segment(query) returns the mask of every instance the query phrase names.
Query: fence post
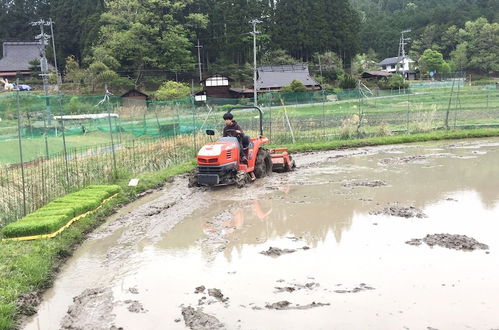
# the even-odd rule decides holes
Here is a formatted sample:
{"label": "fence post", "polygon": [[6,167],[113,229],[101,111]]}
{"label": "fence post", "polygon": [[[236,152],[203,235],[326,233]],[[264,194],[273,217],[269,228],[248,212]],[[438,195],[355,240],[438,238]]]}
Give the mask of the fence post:
{"label": "fence post", "polygon": [[197,132],[196,119],[196,115],[194,102],[194,98],[195,97],[191,96],[191,104],[192,110],[193,124],[194,128],[193,133],[194,153],[194,157],[196,157],[197,153],[197,145],[196,136]]}
{"label": "fence post", "polygon": [[[17,106],[17,110],[18,132],[18,136],[19,148],[21,167],[22,180],[23,204],[23,216],[26,216],[26,197],[25,178],[22,147],[21,136],[20,108],[19,93],[19,89],[17,89],[16,96]],[[17,78],[17,86],[19,82]]]}
{"label": "fence post", "polygon": [[113,135],[110,108],[109,103],[110,105],[109,98],[109,94],[110,94],[107,89],[107,84],[105,88],[106,89],[104,98],[106,101],[106,105],[108,116],[108,121],[110,132],[111,144],[113,160],[113,178],[116,179],[117,175],[117,168],[115,150]]}

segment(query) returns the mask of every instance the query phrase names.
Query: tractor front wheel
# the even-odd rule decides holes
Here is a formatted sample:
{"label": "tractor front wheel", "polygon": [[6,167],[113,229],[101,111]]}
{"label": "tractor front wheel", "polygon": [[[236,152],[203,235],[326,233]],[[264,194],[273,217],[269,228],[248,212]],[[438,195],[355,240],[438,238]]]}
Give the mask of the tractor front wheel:
{"label": "tractor front wheel", "polygon": [[236,173],[235,182],[237,187],[240,188],[244,187],[247,181],[247,173],[243,171],[239,171]]}
{"label": "tractor front wheel", "polygon": [[199,187],[198,179],[197,174],[198,176],[198,172],[199,171],[195,170],[189,173],[188,182],[188,187]]}

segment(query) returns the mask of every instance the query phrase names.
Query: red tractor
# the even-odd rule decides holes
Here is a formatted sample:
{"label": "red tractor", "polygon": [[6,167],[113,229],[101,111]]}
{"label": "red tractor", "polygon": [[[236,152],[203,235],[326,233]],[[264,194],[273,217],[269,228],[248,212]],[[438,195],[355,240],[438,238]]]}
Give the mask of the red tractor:
{"label": "red tractor", "polygon": [[[243,151],[247,159],[247,164],[240,161],[240,151],[241,145],[236,135],[229,137],[220,137],[218,141],[207,144],[202,147],[198,153],[197,158],[197,169],[192,174],[189,181],[189,186],[197,186],[202,185],[209,186],[213,186],[235,184],[239,187],[243,187],[246,182],[254,181],[255,179],[264,177],[273,171],[289,171],[295,169],[295,163],[285,148],[269,150],[264,146],[270,142],[267,138],[263,136],[263,111],[258,107],[235,107],[228,110],[229,111],[243,109],[254,109],[258,110],[260,117],[259,123],[260,129],[260,137],[250,138],[248,146]],[[206,130],[207,135],[213,135],[216,133],[212,130]]]}

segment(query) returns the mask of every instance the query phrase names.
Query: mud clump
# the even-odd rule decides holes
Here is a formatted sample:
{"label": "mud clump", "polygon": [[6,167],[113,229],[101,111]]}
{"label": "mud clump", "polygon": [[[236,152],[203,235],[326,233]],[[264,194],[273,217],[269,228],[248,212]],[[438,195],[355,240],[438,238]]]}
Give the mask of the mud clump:
{"label": "mud clump", "polygon": [[215,317],[211,315],[204,313],[201,308],[193,309],[195,308],[188,306],[190,307],[182,307],[182,315],[184,319],[185,325],[189,328],[193,330],[225,329],[225,326]]}
{"label": "mud clump", "polygon": [[296,252],[296,250],[292,249],[282,249],[275,247],[269,247],[269,249],[265,251],[261,251],[260,253],[267,256],[276,257],[280,256],[284,254],[287,254]]}
{"label": "mud clump", "polygon": [[60,329],[66,330],[83,329],[109,329],[116,315],[112,314],[113,306],[115,304],[112,291],[108,288],[105,289],[101,288],[99,289],[86,289],[79,295],[73,298],[73,304],[69,308],[66,315],[62,321]]}
{"label": "mud clump", "polygon": [[229,298],[227,297],[224,298],[224,296],[221,291],[222,290],[215,288],[211,288],[213,289],[208,289],[208,295],[215,298],[220,301],[223,302],[225,302],[229,300]]}
{"label": "mud clump", "polygon": [[351,290],[336,290],[333,292],[340,293],[357,293],[363,291],[371,290],[375,290],[375,288],[369,286],[364,283],[360,283],[360,285],[356,287]]}
{"label": "mud clump", "polygon": [[486,250],[490,248],[488,245],[481,243],[472,238],[468,237],[465,235],[441,234],[428,234],[427,236],[421,239],[412,239],[406,242],[406,244],[418,246],[425,243],[431,247],[435,246],[435,245],[451,249],[462,250],[470,250],[482,249]]}
{"label": "mud clump", "polygon": [[309,304],[305,305],[294,305],[294,306],[288,301],[280,301],[270,304],[268,304],[264,307],[268,309],[279,310],[303,310],[317,307],[321,307],[331,305],[328,303],[320,303],[313,302]]}
{"label": "mud clump", "polygon": [[198,287],[196,287],[194,292],[195,294],[202,293],[204,292],[206,288],[204,287],[206,286],[202,285]]}
{"label": "mud clump", "polygon": [[148,311],[146,310],[145,310],[140,302],[135,300],[127,300],[126,299],[125,304],[129,304],[128,308],[127,306],[128,311],[129,311],[133,313],[145,313]]}
{"label": "mud clump", "polygon": [[385,207],[383,210],[370,212],[370,214],[376,215],[380,215],[380,214],[400,217],[409,218],[426,218],[427,216],[423,211],[413,206],[406,207],[404,206],[388,206],[390,207]]}
{"label": "mud clump", "polygon": [[387,183],[383,181],[379,180],[375,180],[374,181],[370,181],[350,182],[346,182],[342,184],[342,186],[347,188],[364,187],[374,187],[387,186]]}
{"label": "mud clump", "polygon": [[27,292],[29,293],[22,294],[18,299],[16,303],[17,310],[18,310],[20,314],[24,315],[29,316],[36,314],[37,310],[37,306],[38,306],[41,300],[40,295],[36,292]]}

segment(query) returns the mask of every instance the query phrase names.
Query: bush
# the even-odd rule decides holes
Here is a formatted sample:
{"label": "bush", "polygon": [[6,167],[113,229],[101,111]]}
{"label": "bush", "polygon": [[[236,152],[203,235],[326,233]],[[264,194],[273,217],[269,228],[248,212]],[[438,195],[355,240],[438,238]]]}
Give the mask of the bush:
{"label": "bush", "polygon": [[289,85],[285,86],[282,87],[281,91],[284,92],[303,92],[307,91],[307,89],[305,85],[300,81],[296,80],[293,80]]}
{"label": "bush", "polygon": [[340,83],[339,85],[341,89],[353,89],[357,87],[357,80],[351,75],[346,74],[341,78]]}
{"label": "bush", "polygon": [[409,83],[403,79],[402,75],[398,74],[393,74],[386,80],[380,80],[377,86],[381,89],[392,89],[407,88],[409,87]]}
{"label": "bush", "polygon": [[163,100],[161,101],[180,99],[184,98],[190,95],[190,87],[185,84],[173,81],[166,81],[159,88],[154,95],[157,100]]}

